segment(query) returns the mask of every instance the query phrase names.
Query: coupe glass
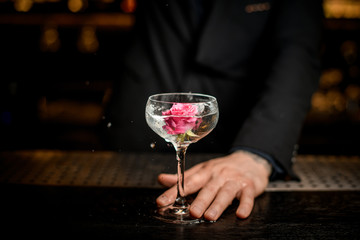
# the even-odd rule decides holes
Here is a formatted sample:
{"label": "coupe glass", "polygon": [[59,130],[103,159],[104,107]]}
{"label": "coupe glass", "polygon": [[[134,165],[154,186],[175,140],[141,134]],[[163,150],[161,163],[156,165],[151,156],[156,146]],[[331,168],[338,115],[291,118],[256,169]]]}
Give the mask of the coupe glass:
{"label": "coupe glass", "polygon": [[210,133],[215,127],[217,123],[219,114],[217,101],[215,97],[207,95],[195,93],[163,93],[150,96],[147,101],[145,114],[147,123],[151,129],[168,142],[174,146],[176,152],[177,168],[177,197],[174,203],[168,206],[162,207],[157,210],[157,218],[167,222],[185,224],[197,223],[203,221],[200,219],[196,219],[191,216],[189,212],[190,203],[186,198],[184,190],[184,181],[185,159],[186,150],[190,144],[198,141]]}

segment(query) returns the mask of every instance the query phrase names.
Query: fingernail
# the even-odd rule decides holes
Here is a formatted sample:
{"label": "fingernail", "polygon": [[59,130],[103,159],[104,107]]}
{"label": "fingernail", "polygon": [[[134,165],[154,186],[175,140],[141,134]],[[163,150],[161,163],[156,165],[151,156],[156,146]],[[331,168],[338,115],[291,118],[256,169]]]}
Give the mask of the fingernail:
{"label": "fingernail", "polygon": [[162,195],[160,196],[159,196],[157,200],[158,200],[157,203],[161,205],[166,205],[167,204],[169,200],[167,196],[166,195]]}
{"label": "fingernail", "polygon": [[216,220],[217,212],[215,209],[211,209],[206,212],[206,217],[209,218],[211,219],[209,220]]}
{"label": "fingernail", "polygon": [[247,216],[247,211],[244,209],[239,209],[238,212],[238,217],[242,218],[246,218]]}
{"label": "fingernail", "polygon": [[200,217],[202,212],[202,210],[196,205],[191,205],[190,211],[192,215],[196,217]]}

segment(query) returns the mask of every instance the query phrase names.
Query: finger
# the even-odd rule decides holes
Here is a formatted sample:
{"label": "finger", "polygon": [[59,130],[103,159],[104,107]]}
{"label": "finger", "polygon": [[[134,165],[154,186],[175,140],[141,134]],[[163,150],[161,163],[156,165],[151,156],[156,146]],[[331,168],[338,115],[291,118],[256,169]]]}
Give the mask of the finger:
{"label": "finger", "polygon": [[238,184],[232,181],[229,181],[224,184],[219,190],[214,200],[211,205],[206,211],[203,216],[208,220],[212,221],[216,221],[221,215],[226,208],[231,204],[235,197],[237,192],[238,192],[239,186]]}
{"label": "finger", "polygon": [[221,180],[217,179],[213,179],[209,182],[202,188],[193,202],[190,207],[190,211],[191,215],[197,218],[199,218],[203,215],[205,211],[210,205],[214,199],[219,190],[222,185],[223,184]]}
{"label": "finger", "polygon": [[185,194],[190,194],[194,193],[198,191],[207,183],[208,183],[212,173],[210,169],[208,168],[199,168],[197,171],[191,174],[185,175],[184,180],[184,188]]}
{"label": "finger", "polygon": [[[177,174],[169,174],[163,173],[158,175],[158,182],[164,186],[169,187],[170,187],[176,184],[177,182]],[[184,178],[186,178],[191,175],[195,173],[201,169],[202,167],[203,169],[203,165],[204,164],[200,163],[185,171],[184,174]]]}
{"label": "finger", "polygon": [[[195,173],[189,176],[189,172],[186,172],[184,179],[184,186],[185,196],[196,192],[203,187],[210,177],[211,172],[206,168],[202,167],[202,164],[198,164],[200,165],[195,166],[191,169],[190,174],[195,171]],[[172,176],[165,176],[165,173],[160,180],[165,182],[167,184],[173,183],[173,186],[157,198],[156,202],[157,202],[158,206],[165,206],[170,204],[174,202],[176,198],[177,194],[177,188],[176,184],[177,180],[177,176],[176,174]],[[174,178],[176,178],[175,183],[173,182]],[[160,174],[159,176],[159,177],[163,174]]]}
{"label": "finger", "polygon": [[164,174],[159,174],[158,177],[158,182],[164,186],[169,187],[170,187],[174,186],[177,182],[177,175],[175,174],[166,174],[162,173]]}
{"label": "finger", "polygon": [[252,186],[254,185],[248,185],[242,189],[239,201],[240,200],[239,206],[236,212],[237,217],[242,218],[247,218],[250,214],[252,210],[254,205],[255,193],[255,188]]}
{"label": "finger", "polygon": [[170,188],[162,194],[156,199],[156,202],[158,206],[165,206],[171,204],[175,201],[177,194],[177,186],[174,186]]}
{"label": "finger", "polygon": [[187,176],[189,176],[197,172],[202,169],[206,166],[206,162],[202,162],[202,163],[197,164],[185,171],[185,176],[189,175]]}

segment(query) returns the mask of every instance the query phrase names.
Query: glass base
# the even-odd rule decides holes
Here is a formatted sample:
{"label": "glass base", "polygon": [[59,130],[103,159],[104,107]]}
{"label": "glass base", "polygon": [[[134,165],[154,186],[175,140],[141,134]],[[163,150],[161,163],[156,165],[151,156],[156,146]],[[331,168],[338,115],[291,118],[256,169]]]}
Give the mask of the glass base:
{"label": "glass base", "polygon": [[162,207],[157,209],[155,213],[156,213],[155,218],[168,223],[183,224],[195,224],[200,223],[205,221],[202,219],[198,219],[191,216],[189,212],[189,207],[178,207],[171,205],[167,205],[169,206]]}

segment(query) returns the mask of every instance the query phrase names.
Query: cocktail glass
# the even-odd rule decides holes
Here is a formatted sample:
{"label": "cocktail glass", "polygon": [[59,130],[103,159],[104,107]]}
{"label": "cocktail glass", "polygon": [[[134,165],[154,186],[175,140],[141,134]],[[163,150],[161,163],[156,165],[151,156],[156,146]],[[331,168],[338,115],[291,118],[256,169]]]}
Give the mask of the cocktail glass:
{"label": "cocktail glass", "polygon": [[219,114],[217,101],[215,97],[209,95],[194,93],[163,93],[150,96],[147,101],[145,114],[147,123],[151,129],[168,142],[174,146],[176,152],[177,168],[177,196],[174,203],[164,207],[158,208],[156,217],[164,221],[172,223],[189,224],[202,222],[202,220],[192,217],[189,212],[190,203],[186,198],[184,187],[185,155],[189,145],[198,141],[210,133],[215,127],[218,121]]}

